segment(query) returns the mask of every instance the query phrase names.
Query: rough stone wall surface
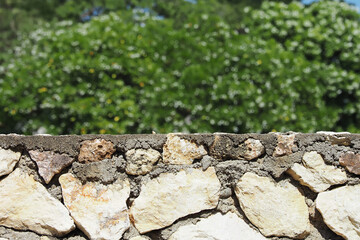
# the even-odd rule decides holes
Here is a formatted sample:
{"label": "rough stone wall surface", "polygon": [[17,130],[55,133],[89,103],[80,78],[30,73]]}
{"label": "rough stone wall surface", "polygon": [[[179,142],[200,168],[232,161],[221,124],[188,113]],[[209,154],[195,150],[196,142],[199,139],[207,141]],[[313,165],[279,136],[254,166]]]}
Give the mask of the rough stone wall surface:
{"label": "rough stone wall surface", "polygon": [[59,239],[75,240],[94,239],[114,240],[121,239],[129,240],[206,239],[212,240],[263,239],[304,239],[308,240],[339,239],[360,240],[360,134],[324,132],[309,134],[290,132],[289,133],[241,134],[216,133],[212,134],[183,134],[179,133],[139,135],[83,135],[49,136],[45,135],[27,136],[12,134],[0,136],[0,239],[54,240]]}

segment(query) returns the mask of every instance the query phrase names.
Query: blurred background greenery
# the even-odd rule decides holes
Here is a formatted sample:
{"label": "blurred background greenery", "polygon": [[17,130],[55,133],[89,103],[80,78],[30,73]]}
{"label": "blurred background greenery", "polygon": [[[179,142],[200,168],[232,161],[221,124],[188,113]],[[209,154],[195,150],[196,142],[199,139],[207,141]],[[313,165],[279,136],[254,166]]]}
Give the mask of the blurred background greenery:
{"label": "blurred background greenery", "polygon": [[310,132],[325,130],[359,132],[360,110],[360,14],[355,8],[343,2],[324,0],[305,5],[299,1],[223,0],[89,0],[0,0],[0,133],[23,133],[78,134],[99,133],[103,134],[189,132],[227,132],[242,133],[246,132],[295,131]]}

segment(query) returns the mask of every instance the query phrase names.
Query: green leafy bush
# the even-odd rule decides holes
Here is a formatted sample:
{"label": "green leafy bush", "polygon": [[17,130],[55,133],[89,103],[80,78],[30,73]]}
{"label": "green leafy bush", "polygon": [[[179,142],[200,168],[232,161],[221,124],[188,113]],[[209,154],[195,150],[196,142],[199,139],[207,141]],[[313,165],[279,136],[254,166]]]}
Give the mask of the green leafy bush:
{"label": "green leafy bush", "polygon": [[[51,134],[112,133],[138,133],[182,131],[189,132],[260,132],[293,130],[297,131],[344,130],[357,131],[354,124],[358,121],[359,69],[359,14],[342,3],[322,2],[306,7],[300,4],[264,3],[260,10],[251,10],[241,29],[234,29],[220,16],[210,14],[213,10],[207,1],[200,1],[196,4],[184,3],[183,8],[191,6],[192,12],[179,22],[177,17],[163,19],[139,9],[114,13],[96,18],[86,23],[63,22],[38,29],[23,39],[0,69],[0,128],[2,132],[17,132],[30,134],[44,128]],[[344,23],[344,30],[338,35],[339,21]],[[329,33],[326,38],[320,38],[325,32]],[[328,19],[325,24],[321,19]]]}

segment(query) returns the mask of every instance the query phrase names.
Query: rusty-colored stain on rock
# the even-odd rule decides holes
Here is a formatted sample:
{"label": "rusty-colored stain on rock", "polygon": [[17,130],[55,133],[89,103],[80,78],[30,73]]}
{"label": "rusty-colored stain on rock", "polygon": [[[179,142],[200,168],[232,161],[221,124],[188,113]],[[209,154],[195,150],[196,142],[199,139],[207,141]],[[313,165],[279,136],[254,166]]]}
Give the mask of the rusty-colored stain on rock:
{"label": "rusty-colored stain on rock", "polygon": [[115,148],[113,143],[109,141],[107,141],[103,139],[95,139],[93,140],[87,140],[82,142],[79,155],[78,158],[79,162],[83,163],[94,162],[100,161],[106,159],[110,159],[115,151]]}

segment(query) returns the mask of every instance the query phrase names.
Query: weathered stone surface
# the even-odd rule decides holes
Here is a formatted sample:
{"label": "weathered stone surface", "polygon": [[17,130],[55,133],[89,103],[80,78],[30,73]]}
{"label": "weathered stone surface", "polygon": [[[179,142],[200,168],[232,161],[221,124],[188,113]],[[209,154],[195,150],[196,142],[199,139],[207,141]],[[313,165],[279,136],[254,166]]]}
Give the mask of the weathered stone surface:
{"label": "weathered stone surface", "polygon": [[138,236],[130,238],[130,240],[148,240],[151,238],[141,236]]}
{"label": "weathered stone surface", "polygon": [[214,160],[213,158],[207,155],[203,157],[201,161],[202,170],[204,171],[207,170],[208,166],[209,168],[211,164]]}
{"label": "weathered stone surface", "polygon": [[19,152],[15,152],[9,149],[10,150],[7,150],[0,148],[0,176],[6,175],[12,172],[16,164],[19,160],[21,156],[21,153]]}
{"label": "weathered stone surface", "polygon": [[303,238],[310,232],[309,214],[305,199],[301,194],[298,189],[288,182],[275,183],[269,178],[265,177],[261,177],[253,173],[247,172],[241,177],[240,181],[236,184],[235,192],[240,204],[241,208],[252,223],[257,226],[263,235],[267,236],[286,236],[292,238]]}
{"label": "weathered stone surface", "polygon": [[229,212],[223,216],[221,213],[217,213],[201,220],[195,224],[193,224],[182,226],[170,236],[169,240],[181,240],[185,239],[198,240],[206,239],[223,240],[245,239],[258,240],[265,240],[266,238],[258,232],[253,229],[246,223],[234,213]]}
{"label": "weathered stone surface", "polygon": [[154,164],[161,158],[161,154],[157,151],[153,149],[146,149],[148,150],[142,149],[132,149],[126,152],[126,172],[131,175],[143,175],[151,171],[153,167],[153,163]]}
{"label": "weathered stone surface", "polygon": [[360,196],[360,185],[356,185],[354,186],[348,186],[340,187],[330,191],[320,193],[316,200],[316,207],[323,217],[324,221],[329,228],[337,234],[349,240],[360,240],[360,206],[359,202]]}
{"label": "weathered stone surface", "polygon": [[125,231],[130,227],[130,223],[127,208],[126,201],[130,193],[130,185],[128,180],[123,181],[119,180],[112,184],[107,186],[97,183],[89,182],[84,185],[83,186],[80,180],[75,178],[71,173],[60,175],[59,181],[61,185],[63,194],[64,202],[66,206],[69,210],[77,226],[91,239],[120,239]]}
{"label": "weathered stone surface", "polygon": [[82,142],[79,155],[78,158],[79,162],[84,162],[86,163],[91,162],[95,162],[100,161],[104,159],[110,159],[115,151],[115,148],[113,143],[109,141],[107,141],[103,139],[95,139],[93,140],[87,140]]}
{"label": "weathered stone surface", "polygon": [[122,170],[122,172],[125,168],[125,159],[121,156],[115,157],[115,156],[110,159],[105,159],[99,162],[93,162],[84,164],[82,163],[74,162],[72,165],[71,170],[74,175],[83,182],[92,181],[96,181],[100,182],[104,184],[108,184],[114,182],[118,178],[119,172],[117,171]]}
{"label": "weathered stone surface", "polygon": [[156,178],[151,180],[142,186],[140,194],[134,201],[130,211],[133,223],[140,233],[144,233],[171,225],[176,220],[189,214],[195,213],[207,209],[212,209],[216,207],[219,199],[220,191],[220,183],[213,167],[209,167],[205,172],[200,169],[190,169],[182,170],[177,173],[163,173]]}
{"label": "weathered stone surface", "polygon": [[278,141],[277,145],[273,154],[273,156],[277,157],[291,154],[293,151],[292,149],[297,146],[294,144],[295,136],[296,136],[295,134],[285,135],[277,134],[277,141]]}
{"label": "weathered stone surface", "polygon": [[327,138],[327,140],[331,142],[332,145],[349,146],[351,145],[351,140],[347,137],[338,137],[334,135],[328,135]]}
{"label": "weathered stone surface", "polygon": [[251,139],[252,138],[248,139],[244,142],[246,147],[246,152],[245,150],[244,158],[247,160],[252,160],[259,157],[260,156],[265,152],[265,148],[264,147],[259,140]]}
{"label": "weathered stone surface", "polygon": [[311,189],[316,192],[321,192],[326,190],[332,185],[346,183],[347,179],[346,173],[334,167],[335,166],[326,165],[321,155],[314,151],[304,154],[302,162],[303,162],[303,165],[296,163],[287,171],[294,179],[298,181],[303,185],[307,186]]}
{"label": "weathered stone surface", "polygon": [[198,145],[194,143],[184,139],[182,139],[178,136],[174,134],[167,134],[167,140],[163,147],[163,162],[170,164],[192,164],[194,159],[199,159],[208,154],[202,145],[198,146]]}
{"label": "weathered stone surface", "polygon": [[341,156],[339,160],[340,164],[345,167],[348,171],[355,174],[360,175],[360,155],[358,154],[354,154],[352,151]]}
{"label": "weathered stone surface", "polygon": [[292,154],[279,157],[266,157],[263,164],[263,169],[270,172],[273,177],[278,178],[285,172],[295,164],[293,163],[300,163],[302,160],[303,152],[297,152]]}
{"label": "weathered stone surface", "polygon": [[44,180],[47,183],[49,183],[55,174],[59,173],[64,168],[70,165],[74,160],[74,158],[72,158],[65,154],[58,154],[50,151],[46,151],[42,152],[41,151],[31,150],[29,152],[31,159],[35,161],[38,167],[38,171],[40,175]]}
{"label": "weathered stone surface", "polygon": [[33,177],[19,169],[16,170],[0,182],[0,225],[20,230],[30,230],[40,234],[43,234],[57,236],[62,236],[73,230],[75,226],[73,221],[69,214],[68,210],[57,200],[48,193],[44,186],[34,180]]}

